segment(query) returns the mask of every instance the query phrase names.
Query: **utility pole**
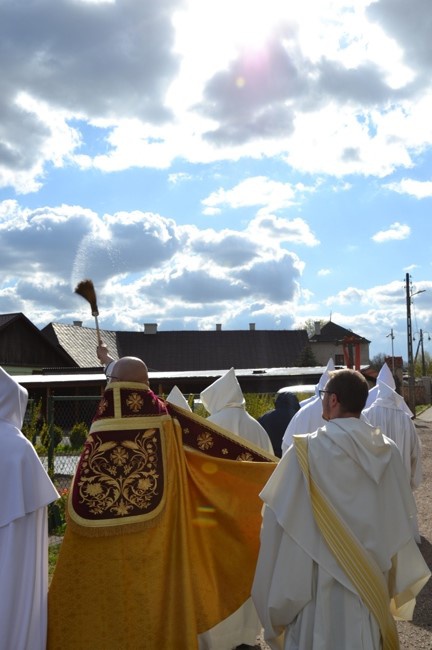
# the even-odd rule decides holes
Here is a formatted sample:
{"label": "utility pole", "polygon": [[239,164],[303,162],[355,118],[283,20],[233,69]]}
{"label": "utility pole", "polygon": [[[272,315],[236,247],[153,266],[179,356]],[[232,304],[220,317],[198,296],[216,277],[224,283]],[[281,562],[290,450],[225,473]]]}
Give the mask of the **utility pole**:
{"label": "utility pole", "polygon": [[416,403],[415,394],[415,386],[414,363],[413,359],[412,334],[411,305],[412,297],[426,290],[420,290],[416,292],[412,293],[412,288],[410,282],[410,277],[409,273],[406,273],[405,287],[406,289],[406,300],[407,322],[407,339],[408,361],[408,371],[409,375],[408,380],[408,396],[409,407],[415,416],[415,407]]}
{"label": "utility pole", "polygon": [[407,341],[408,363],[408,406],[415,415],[415,389],[414,366],[413,360],[412,337],[411,305],[411,295],[410,278],[409,273],[406,273],[406,279],[405,283],[406,293],[407,331]]}
{"label": "utility pole", "polygon": [[395,337],[393,333],[393,328],[391,328],[391,332],[386,336],[389,337],[390,335],[391,339],[392,359],[392,371],[393,377],[395,373],[395,369],[394,350],[394,339]]}

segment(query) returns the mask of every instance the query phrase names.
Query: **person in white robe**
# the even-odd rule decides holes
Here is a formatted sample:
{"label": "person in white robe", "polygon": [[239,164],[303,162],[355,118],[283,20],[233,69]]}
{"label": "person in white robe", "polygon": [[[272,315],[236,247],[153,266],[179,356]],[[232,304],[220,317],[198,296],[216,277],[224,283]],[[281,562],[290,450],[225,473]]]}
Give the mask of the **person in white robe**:
{"label": "person in white robe", "polygon": [[0,650],[45,650],[47,629],[48,557],[47,505],[57,499],[59,495],[47,474],[32,444],[21,432],[28,399],[28,391],[0,367],[0,589]]}
{"label": "person in white robe", "polygon": [[260,549],[252,591],[253,599],[264,628],[264,638],[272,650],[376,650],[399,647],[394,616],[408,620],[412,617],[416,596],[430,578],[430,572],[412,536],[411,520],[415,506],[400,454],[394,443],[360,418],[368,392],[367,382],[358,371],[340,370],[334,372],[322,393],[325,426],[312,433],[296,437],[293,444],[281,460],[261,493],[265,505]]}
{"label": "person in white robe", "polygon": [[[370,424],[379,428],[382,433],[394,441],[400,452],[412,490],[418,488],[422,480],[421,443],[415,426],[411,418],[402,407],[397,393],[380,379],[377,384],[378,389],[376,398],[372,405],[362,411],[362,417]],[[414,534],[417,543],[421,542],[418,526],[417,517],[413,518]]]}
{"label": "person in white robe", "polygon": [[274,453],[269,436],[261,424],[246,411],[245,400],[239,383],[235,374],[233,367],[201,392],[200,397],[203,405],[210,415],[208,420],[248,440],[267,452]]}
{"label": "person in white robe", "polygon": [[288,425],[282,440],[282,455],[290,447],[294,435],[309,433],[324,425],[325,423],[322,417],[322,407],[321,400],[319,396],[319,391],[323,389],[330,377],[330,372],[334,371],[334,364],[332,359],[329,359],[327,366],[324,372],[321,376],[316,388],[315,396],[306,400],[301,402],[301,408],[293,417]]}
{"label": "person in white robe", "polygon": [[[235,374],[235,370],[232,368],[200,393],[200,398],[203,405],[209,413],[208,420],[246,439],[268,452],[273,453],[271,441],[266,431],[245,409],[245,400],[240,386]],[[253,647],[262,627],[251,598],[249,598],[238,610],[211,629],[198,636],[199,650],[230,650],[241,645]]]}
{"label": "person in white robe", "polygon": [[334,371],[335,367],[333,359],[330,357],[328,361],[324,372],[321,376],[318,382],[315,387],[315,393],[311,396],[300,401],[300,406],[303,407],[314,400],[315,398],[319,396],[319,390],[324,388],[327,381],[329,377],[329,372]]}
{"label": "person in white robe", "polygon": [[376,385],[369,390],[368,396],[365,408],[369,408],[376,399],[378,394],[379,387],[379,383],[383,382],[393,390],[400,407],[412,418],[414,415],[402,395],[396,392],[396,384],[392,373],[387,363],[384,363],[377,376]]}

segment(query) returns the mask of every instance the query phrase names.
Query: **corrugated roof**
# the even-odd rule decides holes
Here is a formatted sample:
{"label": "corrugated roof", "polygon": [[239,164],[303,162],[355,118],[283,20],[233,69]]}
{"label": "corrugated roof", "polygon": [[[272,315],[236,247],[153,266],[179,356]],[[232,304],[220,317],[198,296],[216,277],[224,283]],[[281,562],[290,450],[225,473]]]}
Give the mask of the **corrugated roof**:
{"label": "corrugated roof", "polygon": [[[68,353],[80,368],[96,367],[101,365],[96,353],[97,343],[97,336],[95,328],[89,328],[76,325],[51,323],[41,330],[51,341],[56,343]],[[116,333],[108,330],[100,330],[101,337],[104,343],[106,343],[110,351],[111,356],[116,359],[118,358],[116,342]]]}
{"label": "corrugated roof", "polygon": [[[111,355],[115,358],[122,356],[137,356],[145,361],[150,371],[157,372],[169,372],[178,371],[237,368],[251,368],[288,367],[296,365],[304,348],[308,343],[306,330],[247,330],[177,331],[158,331],[154,333],[101,330],[101,338],[107,345]],[[67,325],[52,323],[43,330],[51,339],[52,335],[81,368],[99,365],[96,355],[96,329],[73,325]]]}
{"label": "corrugated roof", "polygon": [[120,356],[130,355],[142,358],[151,371],[204,370],[211,368],[215,369],[238,368],[251,368],[286,367],[296,365],[303,349],[308,343],[306,330],[235,330],[213,331],[160,331],[153,335],[140,332],[117,332],[117,349]]}

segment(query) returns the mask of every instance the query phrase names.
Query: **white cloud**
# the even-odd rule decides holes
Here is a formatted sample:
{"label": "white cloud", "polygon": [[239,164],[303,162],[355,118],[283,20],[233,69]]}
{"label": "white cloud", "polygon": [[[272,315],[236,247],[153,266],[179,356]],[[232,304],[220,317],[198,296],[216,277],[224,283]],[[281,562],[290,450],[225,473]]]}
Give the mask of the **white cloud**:
{"label": "white cloud", "polygon": [[312,247],[319,245],[319,240],[316,238],[309,225],[304,219],[298,218],[290,219],[259,212],[256,218],[251,221],[248,227],[249,231],[256,234],[257,241],[260,241],[262,246],[265,243],[269,244],[277,242],[304,245]]}
{"label": "white cloud", "polygon": [[382,230],[374,234],[371,239],[377,243],[383,243],[388,241],[401,240],[407,239],[411,233],[411,228],[407,224],[403,224],[396,222],[391,224],[387,230]]}
{"label": "white cloud", "polygon": [[421,181],[406,178],[398,182],[391,183],[384,185],[384,187],[400,194],[406,194],[421,199],[432,196],[432,181]]}
{"label": "white cloud", "polygon": [[276,211],[296,205],[304,194],[314,191],[314,187],[301,184],[293,185],[289,183],[283,183],[275,181],[263,176],[250,177],[241,182],[234,187],[228,190],[220,188],[201,201],[207,210],[227,205],[233,208],[238,208],[252,206],[262,206],[268,212]]}

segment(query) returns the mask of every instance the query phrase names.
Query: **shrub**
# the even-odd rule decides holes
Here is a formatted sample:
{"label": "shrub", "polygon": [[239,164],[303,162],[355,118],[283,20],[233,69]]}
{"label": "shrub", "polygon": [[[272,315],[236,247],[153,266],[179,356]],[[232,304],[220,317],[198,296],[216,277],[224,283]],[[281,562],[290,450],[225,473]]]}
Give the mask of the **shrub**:
{"label": "shrub", "polygon": [[[51,428],[51,434],[53,441],[53,447],[55,448],[62,442],[63,438],[63,430],[57,425],[53,425]],[[41,429],[40,436],[41,443],[44,448],[48,449],[50,445],[50,435],[48,423],[44,423]]]}
{"label": "shrub", "polygon": [[249,414],[256,419],[258,419],[266,412],[274,408],[274,394],[244,393],[246,410]]}
{"label": "shrub", "polygon": [[41,399],[37,402],[33,401],[29,401],[22,429],[22,433],[34,444],[36,444],[36,440],[42,429],[44,420],[41,412],[42,406],[42,401]]}
{"label": "shrub", "polygon": [[85,422],[80,422],[74,424],[69,435],[70,442],[72,449],[80,449],[83,445],[87,437],[88,433],[88,428]]}

